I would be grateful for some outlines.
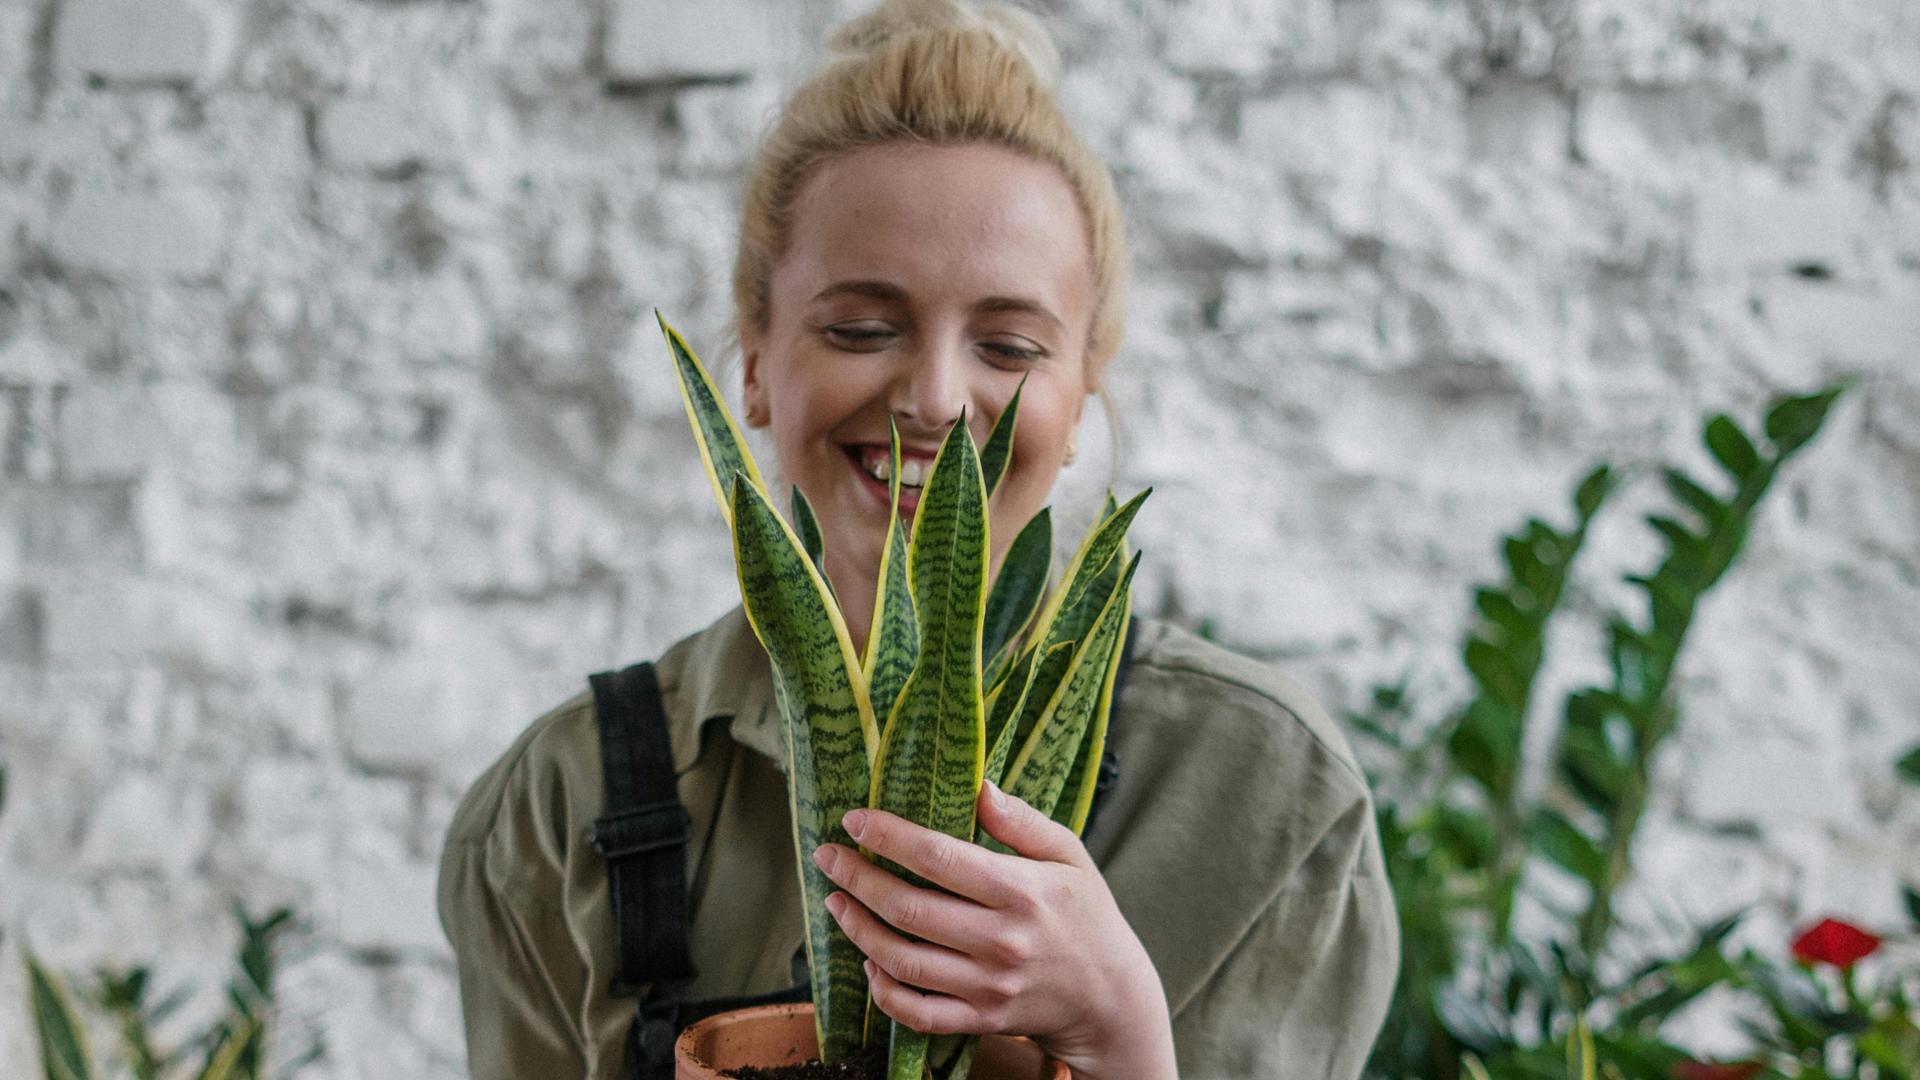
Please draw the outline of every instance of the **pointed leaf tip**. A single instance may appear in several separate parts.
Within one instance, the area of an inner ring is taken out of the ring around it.
[[[1709,421],[1703,434],[1707,448],[1735,480],[1743,483],[1761,466],[1761,457],[1745,432],[1727,414],[1718,414]]]

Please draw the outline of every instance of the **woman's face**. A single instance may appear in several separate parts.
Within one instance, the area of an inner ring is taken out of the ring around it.
[[[985,143],[940,147],[897,142],[860,150],[821,165],[796,196],[789,246],[771,279],[768,327],[743,339],[748,423],[769,429],[783,479],[802,488],[820,518],[831,577],[846,590],[845,574],[873,575],[884,541],[889,489],[873,474],[888,454],[888,416],[898,425],[902,445],[903,513],[917,505],[919,480],[963,408],[977,445],[1025,377],[1011,463],[989,507],[994,567],[1023,524],[1045,504],[1089,392],[1085,352],[1093,304],[1093,274],[1085,221],[1068,183],[1055,167]]]

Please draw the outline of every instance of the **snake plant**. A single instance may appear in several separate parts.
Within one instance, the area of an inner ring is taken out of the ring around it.
[[[996,419],[984,447],[976,447],[964,416],[946,436],[927,475],[911,530],[900,520],[900,448],[891,424],[890,517],[864,650],[858,650],[825,571],[821,529],[803,493],[791,490],[791,522],[782,516],[712,377],[682,336],[660,318],[700,457],[731,533],[744,610],[771,663],[784,736],[786,773],[815,1020],[822,1061],[837,1062],[884,1037],[888,1040],[888,1080],[964,1078],[977,1040],[970,1036],[927,1037],[873,1010],[859,952],[827,912],[824,901],[834,886],[811,858],[822,842],[857,847],[840,824],[847,811],[871,805],[927,827],[996,847],[973,820],[982,780],[990,780],[1079,832],[1088,816],[1128,619],[1136,556],[1130,556],[1124,537],[1147,492],[1120,506],[1111,499],[1048,595],[1053,541],[1052,516],[1044,509],[1018,532],[990,586],[989,502],[1010,461],[1020,393]]]

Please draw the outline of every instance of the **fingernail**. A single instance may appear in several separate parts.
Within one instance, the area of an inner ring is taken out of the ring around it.
[[[830,846],[823,845],[816,848],[813,853],[813,861],[824,872],[831,874],[838,857],[838,852]]]
[[[861,839],[868,817],[867,811],[862,809],[856,809],[848,812],[843,818],[843,825],[849,835],[857,841]]]
[[[825,905],[829,913],[837,920],[841,918],[845,910],[846,902],[844,895],[838,892],[828,894],[825,900]]]
[[[995,808],[1003,808],[1005,804],[1005,793],[992,780],[984,780],[983,784],[988,793],[989,800]]]

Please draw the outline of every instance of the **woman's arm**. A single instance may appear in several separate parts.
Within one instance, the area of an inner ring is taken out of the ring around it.
[[[1158,974],[1077,835],[989,784],[982,789],[977,811],[982,829],[1017,853],[1009,856],[920,827],[881,811],[857,810],[847,815],[847,830],[865,847],[949,891],[945,893],[913,886],[842,846],[824,844],[815,855],[823,870],[847,891],[829,900],[829,909],[869,959],[868,971],[876,1004],[889,1015],[922,1032],[1016,1033],[1032,1036],[1080,1080],[1174,1080],[1176,1071],[1171,1023]]]
[[[1240,1077],[1306,1077],[1347,1080],[1359,1077],[1388,1008],[1398,972],[1399,932],[1392,894],[1382,866],[1370,801],[1358,797],[1315,842],[1307,861],[1340,870],[1321,877],[1285,881],[1217,967],[1175,1007],[1174,1026],[1184,1080],[1223,1080]]]
[[[442,854],[438,903],[442,924],[456,957],[471,1076],[479,1080],[506,1080],[511,1077],[587,1075],[586,1045],[571,1015],[585,977],[584,962],[559,971],[555,964],[577,954],[566,943],[543,939],[565,924],[562,913],[527,895],[509,897],[496,888],[485,871],[486,843],[457,840],[449,843]]]

